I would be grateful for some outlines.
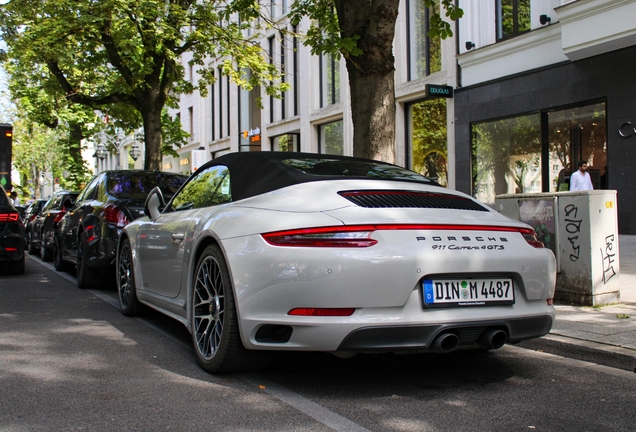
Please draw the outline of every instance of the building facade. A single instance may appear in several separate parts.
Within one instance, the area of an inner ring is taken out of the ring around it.
[[[488,204],[494,203],[494,197],[499,194],[567,191],[567,180],[581,159],[587,161],[595,189],[614,189],[618,191],[617,208],[620,233],[636,235],[636,184],[630,174],[636,170],[636,84],[632,77],[636,67],[636,25],[631,18],[636,12],[636,0],[584,0],[570,1],[548,0],[500,0],[494,1],[464,0],[459,2],[467,16],[460,20],[458,65],[461,74],[455,94],[456,130],[456,187]]]
[[[429,13],[418,0],[402,0],[400,6],[394,44],[396,103],[396,163],[438,180],[441,184],[470,194],[486,204],[493,204],[497,194],[551,192],[566,189],[570,173],[576,169],[578,160],[587,160],[595,187],[618,190],[619,232],[636,235],[636,183],[628,175],[636,170],[636,84],[630,75],[636,68],[636,26],[630,18],[636,13],[636,0],[457,0],[465,15],[455,25],[455,37],[437,41],[426,36]],[[203,161],[234,151],[296,151],[352,155],[352,127],[349,90],[344,62],[327,56],[314,56],[294,34],[284,35],[271,30],[261,38],[261,47],[283,71],[290,88],[281,99],[267,97],[259,88],[248,91],[238,88],[223,75],[221,60],[210,59],[217,80],[204,99],[197,93],[181,96],[179,108],[170,113],[180,118],[184,130],[190,134],[188,145],[178,150],[180,158],[164,157],[163,170],[190,173]],[[303,34],[310,24],[307,20],[294,27],[285,21],[290,1],[279,0],[269,3],[272,17],[293,33]],[[427,97],[427,84],[454,87],[453,98]],[[182,58],[188,79],[197,80],[196,69],[188,66],[188,55]],[[256,102],[260,95],[263,108]]]
[[[215,71],[216,83],[211,86],[205,99],[197,93],[181,96],[179,107],[170,114],[179,117],[184,130],[190,134],[188,145],[179,149],[180,158],[164,157],[163,170],[188,173],[192,171],[192,152],[204,150],[207,161],[228,152],[278,150],[351,155],[353,131],[350,109],[350,97],[345,63],[327,55],[312,55],[299,36],[309,28],[309,20],[305,19],[296,28],[285,20],[291,1],[278,0],[268,5],[274,19],[292,33],[285,36],[271,29],[261,37],[261,47],[281,69],[290,88],[280,99],[267,96],[259,88],[248,91],[239,88],[223,74],[221,59],[211,59],[209,64]],[[427,37],[429,11],[417,0],[407,0],[400,3],[394,48],[396,63],[395,85],[397,110],[396,151],[397,163],[418,170],[452,187],[454,177],[452,147],[446,143],[454,142],[454,117],[452,100],[444,98],[426,98],[426,84],[455,86],[456,76],[455,39],[451,38],[441,41]],[[186,79],[197,81],[197,69],[188,66],[189,57],[185,54],[181,60],[186,70]],[[257,99],[262,96],[262,109],[258,108]]]

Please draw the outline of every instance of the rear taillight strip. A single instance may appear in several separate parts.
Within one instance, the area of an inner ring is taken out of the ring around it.
[[[530,245],[537,248],[544,247],[542,243],[537,240],[535,231],[528,228],[482,225],[421,224],[380,224],[374,225],[337,226],[290,230],[262,234],[263,238],[270,244],[274,246],[340,247],[369,247],[375,245],[378,241],[370,237],[374,231],[389,230],[423,230],[478,231],[505,232],[520,232]]]
[[[0,213],[0,222],[17,222],[19,219],[19,214],[17,213]]]

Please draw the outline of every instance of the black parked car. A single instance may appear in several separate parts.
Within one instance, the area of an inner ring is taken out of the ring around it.
[[[43,261],[51,261],[53,258],[53,252],[54,234],[55,228],[64,215],[73,205],[75,200],[80,193],[74,192],[61,191],[54,194],[44,207],[38,216],[30,224],[30,233],[29,254],[33,254],[39,251],[40,256]]]
[[[0,262],[4,271],[13,274],[23,274],[25,269],[25,237],[24,224],[19,212],[11,203],[4,188],[0,184]]]
[[[47,199],[38,199],[30,203],[26,208],[25,213],[23,219],[25,226],[26,248],[31,255],[37,252],[37,250],[31,246],[33,240],[32,236],[31,227],[33,222],[40,213],[48,201]]]
[[[94,177],[80,193],[73,207],[64,215],[55,231],[54,250],[54,264],[57,271],[67,270],[71,265],[76,265],[77,281],[79,288],[87,288],[95,286],[102,286],[107,282],[114,282],[114,265],[117,252],[116,248],[119,235],[123,227],[132,221],[144,215],[144,206],[147,195],[156,186],[160,187],[167,200],[172,197],[188,177],[180,174],[154,171],[134,170],[104,171]]]

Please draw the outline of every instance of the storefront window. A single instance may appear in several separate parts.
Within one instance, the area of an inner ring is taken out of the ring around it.
[[[446,110],[446,99],[432,99],[410,105],[410,128],[409,126],[411,149],[411,169],[445,186],[448,185]]]
[[[407,3],[408,11],[408,25],[407,29],[408,35],[408,79],[413,80],[421,78],[433,73],[441,70],[441,46],[439,37],[431,38],[428,36],[430,11],[423,4],[422,0],[411,0]],[[434,8],[435,12],[439,14],[439,5],[437,2]]]
[[[505,194],[542,192],[541,129],[541,118],[539,113],[533,114],[481,123],[472,126],[473,146],[473,196],[482,202],[489,204],[494,203],[496,195]]]
[[[606,150],[607,137],[606,133],[605,102],[586,106],[556,111],[548,112],[549,146],[550,164],[553,168],[549,171],[551,190],[553,191],[570,189],[568,182],[571,173],[576,170],[580,159],[588,162],[588,170],[595,189],[607,189],[606,174],[607,157]]]
[[[344,155],[343,123],[343,120],[319,126],[320,152],[324,154]]]

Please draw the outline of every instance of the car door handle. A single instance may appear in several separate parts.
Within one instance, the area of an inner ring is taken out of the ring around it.
[[[182,242],[185,237],[184,233],[173,233],[171,237],[174,242]]]

